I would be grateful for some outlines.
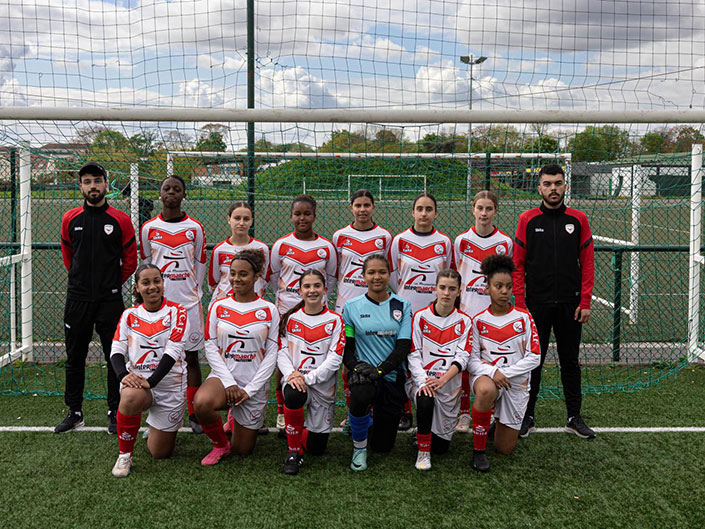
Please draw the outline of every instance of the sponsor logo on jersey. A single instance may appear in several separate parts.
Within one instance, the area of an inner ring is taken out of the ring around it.
[[[536,233],[543,233],[545,230],[544,229],[540,227],[536,227],[535,230]]]
[[[311,371],[316,362],[315,356],[305,356],[299,364],[297,370],[305,374]]]
[[[395,320],[397,321],[401,321],[402,315],[402,311],[397,309],[396,309],[392,311],[392,315]]]
[[[105,226],[104,224],[104,232],[108,235],[112,234],[113,230],[114,230],[114,226],[110,224],[106,224]]]
[[[81,226],[75,226],[74,229],[74,231],[82,231],[83,229],[83,227]]]
[[[566,232],[569,234],[573,234],[573,233],[575,229],[575,225],[573,224],[566,224],[565,227]]]
[[[444,358],[438,358],[426,364],[423,368],[426,372],[427,376],[435,378],[439,378],[445,374],[447,370],[446,367],[448,361]]]
[[[163,229],[153,229],[149,231],[147,239],[153,242],[158,241],[159,245],[170,248],[172,251],[184,246],[193,246],[193,242],[195,238],[195,231],[191,229],[178,231],[174,233],[170,233],[162,228]]]

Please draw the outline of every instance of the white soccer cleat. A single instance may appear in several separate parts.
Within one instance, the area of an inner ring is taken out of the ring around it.
[[[280,430],[284,430],[286,427],[285,417],[283,413],[277,415],[276,426],[276,428]]]
[[[123,478],[129,476],[131,470],[132,462],[132,458],[131,453],[121,453],[118,458],[112,470],[112,475],[117,478]]]
[[[468,414],[461,414],[455,428],[455,432],[460,433],[467,433],[470,431],[471,421],[471,416]]]
[[[415,466],[418,470],[431,470],[431,456],[430,452],[418,451],[417,458]]]

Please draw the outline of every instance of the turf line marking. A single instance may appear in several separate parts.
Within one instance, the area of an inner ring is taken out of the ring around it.
[[[594,427],[593,430],[597,433],[705,433],[705,427]],[[23,432],[53,432],[55,427],[49,426],[0,426],[0,433]],[[537,428],[534,433],[545,433],[549,434],[560,433],[565,433],[564,427],[546,427],[544,428]],[[82,427],[75,432],[107,432],[107,427]],[[179,433],[192,433],[190,428],[180,428]],[[341,433],[342,429],[337,427],[332,429],[332,433]],[[275,428],[269,428],[269,433],[276,433],[279,431]],[[411,434],[413,430],[398,433]],[[147,429],[143,427],[139,429],[142,432]]]

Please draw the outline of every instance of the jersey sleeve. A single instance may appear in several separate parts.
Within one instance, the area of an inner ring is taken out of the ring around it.
[[[458,363],[461,367],[461,371],[467,369],[472,352],[473,338],[473,328],[472,319],[468,317],[464,332],[461,336],[456,348],[456,350],[453,361]]]
[[[246,385],[244,389],[247,394],[251,396],[261,389],[270,378],[276,366],[279,346],[279,328],[280,318],[278,312],[275,307],[270,307],[271,319],[268,335],[264,347],[265,348],[264,357],[251,381]]]
[[[468,366],[468,371],[474,376],[486,375],[492,378],[498,367],[483,363],[481,356],[481,346],[479,332],[477,326],[477,319],[473,320],[471,335],[471,351]]]
[[[67,271],[70,269],[73,256],[73,249],[71,245],[69,230],[70,218],[68,211],[67,213],[63,215],[60,233],[61,248],[64,265]]]
[[[127,331],[128,327],[126,322],[130,309],[123,310],[123,312],[116,328],[112,343],[110,356],[121,355],[128,359],[127,349],[128,351],[127,336]]]
[[[268,274],[269,269],[270,255],[270,251],[268,246],[264,242],[263,244],[262,250],[264,254],[264,266],[263,268],[264,272],[262,276],[257,280],[255,286],[255,290],[260,297],[264,297],[266,292],[267,282],[266,278]]]
[[[150,263],[152,254],[151,251],[151,247],[148,236],[149,236],[149,225],[150,225],[149,221],[143,224],[140,230],[140,256],[144,264],[145,263]]]
[[[281,341],[280,347],[277,354],[277,367],[282,372],[282,381],[287,381],[292,372],[295,370],[288,346],[288,338],[285,336]]]
[[[211,252],[211,256],[208,269],[208,283],[211,293],[215,288],[219,281],[219,269],[218,256],[220,245],[216,245]]]
[[[220,379],[226,389],[237,384],[224,361],[219,349],[217,342],[217,321],[215,309],[218,303],[215,303],[209,310],[205,325],[205,353],[208,364],[211,368],[211,372]]]
[[[446,236],[446,244],[448,251],[446,257],[446,268],[456,269],[456,263],[454,255],[453,244],[450,238]]]
[[[195,265],[196,285],[202,286],[205,277],[207,262],[207,247],[204,227],[199,223],[199,228],[196,232],[196,260]]]
[[[121,239],[122,246],[121,259],[121,283],[125,283],[130,276],[134,273],[137,267],[137,253],[135,233],[131,220],[128,216],[124,214],[117,215],[117,220],[120,227],[122,236]]]
[[[513,276],[513,292],[516,306],[522,308],[526,308],[525,295],[525,272],[526,250],[526,232],[527,224],[526,217],[523,213],[519,218],[516,232],[514,249],[513,254],[513,258],[515,269]]]
[[[329,248],[329,256],[328,260],[326,264],[326,280],[327,290],[329,295],[335,290],[337,282],[338,266],[338,257],[337,252],[335,247],[332,243],[328,242]]]
[[[164,354],[170,356],[176,361],[182,358],[184,353],[187,336],[189,331],[187,313],[183,306],[179,305],[172,308],[172,319],[173,323],[169,338],[164,350]]]
[[[281,245],[281,241],[279,239],[272,247],[270,254],[269,267],[267,271],[267,279],[276,296],[279,288],[279,278],[281,271],[281,259],[279,255],[279,249]]]
[[[304,376],[305,383],[308,385],[315,385],[335,377],[341,365],[346,341],[344,325],[341,317],[337,317],[335,323],[329,349],[323,362],[318,368],[311,371]]]
[[[398,292],[399,288],[399,280],[398,261],[397,263],[398,255],[398,236],[395,236],[392,240],[389,249],[388,256],[388,260],[390,264],[390,275],[389,286],[394,293]]]
[[[517,362],[510,366],[503,366],[498,369],[508,378],[516,377],[527,374],[540,365],[541,354],[538,335],[533,319],[527,311],[524,315],[525,333],[523,338],[524,349],[522,358]]]
[[[582,215],[580,220],[581,226],[581,238],[579,252],[579,258],[581,273],[581,294],[579,306],[586,309],[590,309],[592,294],[594,286],[595,259],[594,254],[594,243],[590,227],[586,216]]]
[[[404,305],[403,314],[400,327],[397,336],[397,340],[402,339],[412,339],[412,319],[411,304],[406,300],[404,300]]]
[[[410,354],[407,358],[408,368],[414,381],[415,385],[419,388],[423,386],[427,377],[426,371],[423,368],[423,336],[421,326],[421,315],[418,311],[412,318],[412,345]]]

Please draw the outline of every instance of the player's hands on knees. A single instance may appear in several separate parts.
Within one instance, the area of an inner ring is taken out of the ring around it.
[[[436,395],[436,385],[437,379],[433,378],[427,378],[423,386],[420,387],[419,392],[422,395],[434,398]]]
[[[241,404],[250,398],[249,394],[243,389],[239,390],[239,395],[237,399],[234,404],[237,406]]]
[[[301,372],[297,371],[293,371],[287,378],[287,383],[297,390],[301,392],[305,392],[307,388],[305,381],[304,376]]]
[[[140,375],[133,373],[135,372],[130,371],[122,380],[122,386],[137,389],[149,389],[149,385],[145,379]]]
[[[496,370],[493,376],[493,380],[495,384],[499,388],[503,388],[508,389],[512,387],[509,380],[500,370]]]
[[[241,392],[240,388],[237,385],[233,385],[225,388],[226,398],[226,403],[228,407],[234,406],[239,397]]]
[[[585,308],[577,307],[574,315],[574,319],[580,323],[588,323],[590,319],[591,310]]]

